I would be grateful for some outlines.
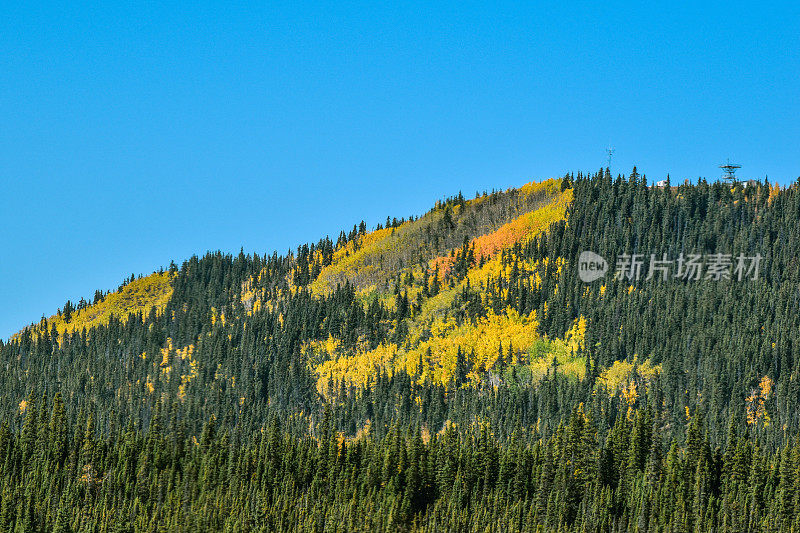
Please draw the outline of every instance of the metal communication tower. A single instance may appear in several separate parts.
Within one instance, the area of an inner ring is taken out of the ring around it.
[[[611,162],[612,160],[613,154],[615,150],[613,147],[609,146],[606,150],[607,156],[607,167],[610,171]]]
[[[718,166],[724,173],[722,177],[725,180],[731,183],[736,183],[736,178],[735,174],[737,169],[741,168],[741,165],[733,163],[732,164],[728,158],[724,164]]]

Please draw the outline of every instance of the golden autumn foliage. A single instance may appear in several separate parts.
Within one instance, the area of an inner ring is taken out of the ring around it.
[[[567,207],[572,200],[572,189],[568,189],[554,196],[551,201],[535,210],[525,213],[500,227],[496,231],[473,238],[469,244],[475,251],[475,259],[479,260],[494,257],[500,251],[513,245],[518,242],[522,244],[544,231],[554,222],[565,219]],[[437,270],[441,278],[445,277],[454,263],[453,256],[441,256],[432,260],[430,264],[431,270]]]
[[[246,280],[241,285],[240,301],[245,309],[247,316],[251,316],[255,313],[262,311],[274,311],[278,302],[282,301],[287,294],[283,289],[278,289],[273,293],[271,297],[267,295],[267,289],[261,285],[263,278],[268,277],[268,272],[266,268],[262,268],[260,272],[256,275],[252,275]],[[211,321],[213,326],[221,320],[224,326],[227,318],[212,307],[212,314]],[[297,290],[297,286],[293,286],[290,279],[289,294],[295,294]]]
[[[779,184],[775,183],[770,188],[770,193],[768,198],[768,202],[771,203],[775,200],[781,192],[781,189]]]
[[[371,232],[363,236],[357,241],[353,241],[335,251],[332,264],[322,270],[320,274],[312,284],[312,292],[319,293],[326,293],[333,289],[337,283],[341,283],[353,274],[357,272],[359,276],[367,277],[378,272],[381,265],[373,259],[383,253],[388,253],[392,247],[403,247],[402,236],[405,232],[401,228],[382,229]]]
[[[467,284],[484,292],[488,284],[501,277],[508,280],[516,266],[518,278],[531,289],[539,289],[542,282],[542,273],[550,264],[551,259],[545,258],[541,261],[531,261],[518,257],[510,253],[511,260],[504,265],[499,254],[487,261],[481,266],[470,269],[467,273],[466,279],[451,288],[445,288],[437,295],[426,300],[424,304],[420,315],[411,327],[412,332],[419,328],[420,324],[424,326],[438,320],[442,320],[457,293]],[[566,263],[558,257],[555,261],[555,273],[559,275]],[[491,302],[484,300],[484,306],[488,311]],[[414,295],[413,290],[409,295]],[[583,327],[585,333],[585,323]]]
[[[211,322],[212,326],[219,322],[223,327],[226,323],[226,318],[224,312],[219,312],[216,308],[212,307],[211,310],[212,313],[211,318]]]
[[[436,257],[425,243],[427,233],[442,224],[446,216],[452,216],[456,221],[485,206],[490,197],[483,196],[464,202],[463,206],[456,205],[447,215],[445,210],[437,209],[418,219],[406,222],[395,228],[383,228],[365,234],[335,250],[331,264],[325,267],[311,285],[312,292],[319,294],[328,294],[338,285],[348,281],[359,290],[387,279],[386,273],[400,271],[426,254],[426,260],[436,267],[446,265],[449,261],[448,256]],[[560,190],[561,180],[552,179],[537,183],[530,183],[514,191],[515,208],[504,214],[505,219],[498,221],[493,218],[478,224],[472,240],[482,257],[488,257],[517,242],[522,242],[545,229],[553,222],[564,219],[567,207],[572,200],[572,189]]]
[[[661,372],[661,365],[653,365],[648,358],[639,364],[635,356],[633,362],[624,361],[615,361],[612,366],[602,371],[597,380],[597,385],[605,387],[610,394],[619,394],[622,399],[628,407],[628,414],[632,415],[634,405],[643,392],[648,382]]]
[[[647,381],[651,380],[655,375],[661,371],[661,366],[652,364],[649,359],[639,363],[635,358],[634,362],[622,361],[615,361],[612,366],[602,371],[597,381],[612,392],[620,392],[632,379],[641,378]]]
[[[306,349],[322,356],[325,360],[315,368],[318,378],[317,386],[320,393],[327,395],[331,385],[338,387],[342,380],[349,386],[364,387],[383,369],[389,376],[401,369],[421,382],[448,384],[454,376],[459,349],[467,360],[470,369],[469,380],[479,380],[479,373],[498,370],[501,354],[505,363],[527,369],[531,379],[537,381],[550,371],[554,357],[561,372],[573,377],[582,378],[585,371],[585,359],[576,356],[576,350],[584,343],[585,321],[582,316],[566,335],[566,339],[548,339],[538,334],[535,313],[531,316],[521,316],[512,308],[500,315],[492,313],[473,324],[466,323],[459,326],[452,321],[432,323],[426,339],[410,340],[411,347],[400,347],[393,343],[383,344],[374,349],[338,356],[338,343],[331,340],[309,344]]]
[[[343,378],[347,385],[352,386],[364,387],[375,375],[382,368],[387,369],[387,374],[392,375],[393,362],[397,354],[398,348],[396,344],[381,344],[375,349],[348,356],[344,356],[326,361],[319,365],[316,370],[318,375],[317,387],[319,392],[326,395],[330,392],[330,385],[337,387]]]
[[[551,202],[536,210],[524,214],[499,228],[495,232],[477,237],[473,241],[477,258],[494,256],[497,252],[518,242],[523,244],[529,239],[545,230],[552,223],[565,218],[566,207],[572,201],[572,189],[568,189],[555,197]]]
[[[132,314],[139,313],[146,315],[154,308],[159,312],[163,311],[172,294],[171,277],[168,272],[156,273],[134,280],[127,284],[118,291],[107,295],[99,302],[73,313],[69,322],[65,321],[64,317],[60,315],[54,315],[47,319],[49,329],[54,323],[59,335],[78,332],[84,329],[89,330],[96,326],[108,324],[112,315],[123,322]],[[37,325],[33,329],[36,333],[41,326]]]
[[[175,347],[171,338],[167,338],[165,345],[159,351],[160,358],[152,362],[152,374],[148,374],[145,386],[148,392],[152,394],[155,389],[155,384],[150,375],[154,375],[163,383],[169,383],[174,380],[179,379],[178,390],[178,396],[180,400],[184,400],[186,395],[186,387],[192,380],[198,376],[198,363],[194,358],[195,345],[191,344],[180,348]],[[147,361],[147,354],[143,353],[140,357]],[[179,378],[174,376],[179,373]]]
[[[449,269],[454,260],[454,253],[429,260],[429,273],[439,271],[442,284],[438,293],[422,300],[422,305],[407,322],[408,334],[403,344],[385,343],[371,349],[361,345],[344,353],[336,338],[306,344],[303,349],[318,377],[319,393],[328,394],[331,386],[338,388],[342,382],[351,387],[365,387],[381,370],[391,375],[401,369],[421,382],[431,382],[448,385],[454,377],[459,350],[466,360],[469,371],[467,382],[477,382],[485,372],[497,372],[506,365],[517,366],[528,379],[538,382],[556,364],[558,371],[580,379],[585,371],[585,359],[578,355],[584,347],[586,320],[581,316],[560,340],[543,338],[537,333],[538,324],[536,314],[521,316],[513,309],[498,304],[506,295],[507,289],[500,290],[498,301],[491,301],[485,296],[487,288],[501,280],[513,277],[532,289],[540,288],[545,271],[560,273],[566,265],[562,258],[533,262],[517,255],[515,244],[524,243],[545,231],[552,223],[565,219],[567,206],[572,199],[572,189],[561,191],[558,179],[538,184],[529,184],[521,189],[521,196],[539,194],[543,199],[534,210],[525,212],[491,232],[473,238],[468,244],[475,252],[476,259],[460,282],[446,282]],[[326,292],[334,280],[350,279],[358,288],[358,280],[347,273],[370,271],[369,262],[392,246],[401,246],[416,222],[408,222],[397,228],[380,230],[363,236],[358,243],[352,242],[335,252],[333,264],[324,270],[311,290]],[[451,312],[455,297],[468,285],[482,294],[485,316],[472,322],[457,323]],[[383,293],[373,284],[360,287],[358,293],[363,303],[377,297],[389,309],[394,308],[394,296]],[[410,300],[416,299],[426,281],[422,268],[418,266],[403,271],[422,283],[402,286]],[[485,202],[486,197],[479,197],[466,204]]]
[[[521,317],[515,310],[511,309],[499,316],[492,313],[473,324],[466,323],[456,327],[453,321],[433,324],[430,338],[418,343],[412,350],[404,350],[401,358],[398,362],[410,375],[421,375],[423,379],[440,383],[447,383],[452,377],[455,371],[457,354],[459,347],[473,369],[480,372],[492,369],[497,362],[502,345],[505,356],[510,346],[514,355],[516,350],[525,351],[539,338],[537,331],[538,323],[535,316]],[[429,348],[433,357],[426,361],[428,368],[419,369],[419,361],[425,358]]]
[[[758,425],[759,421],[766,427],[769,426],[771,419],[766,410],[765,405],[765,401],[769,400],[774,384],[773,380],[767,376],[763,376],[756,387],[752,390],[745,400],[746,404],[746,415],[748,425]]]

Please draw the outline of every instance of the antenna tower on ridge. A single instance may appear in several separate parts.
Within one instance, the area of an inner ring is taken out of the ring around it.
[[[610,146],[606,149],[607,157],[607,168],[610,170],[611,163],[614,151],[615,151],[614,147]]]
[[[735,174],[737,169],[741,168],[741,165],[733,163],[732,164],[728,158],[724,164],[718,166],[724,173],[722,177],[725,180],[731,183],[736,183],[736,178]]]

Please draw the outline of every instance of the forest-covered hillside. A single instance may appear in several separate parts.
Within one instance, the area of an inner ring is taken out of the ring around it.
[[[369,227],[364,223],[285,254],[208,254],[142,277],[130,276],[117,290],[69,303],[0,344],[0,531],[749,531],[800,531],[800,182],[783,188],[767,183],[707,183],[653,187],[635,170],[628,176],[573,174],[508,190],[442,199],[427,213]],[[588,250],[607,260],[607,273],[591,283],[581,280],[579,257]]]

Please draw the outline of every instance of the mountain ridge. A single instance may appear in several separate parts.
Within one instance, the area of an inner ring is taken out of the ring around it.
[[[284,255],[205,254],[146,277],[130,279],[115,294],[98,294],[95,302],[33,325],[0,346],[0,413],[0,529],[73,531],[78,523],[99,529],[272,530],[551,530],[787,530],[798,524],[793,505],[800,462],[800,354],[800,183],[787,187],[699,182],[671,187],[651,187],[635,169],[628,177],[569,175],[559,180],[478,196],[477,201],[455,196],[438,203],[430,212],[368,231],[365,224]],[[679,258],[697,254],[704,275],[710,258],[761,257],[757,271],[744,277],[681,274]],[[580,279],[577,260],[587,250],[608,260],[609,271],[591,284]],[[671,258],[669,276],[646,276],[652,258]],[[635,257],[643,258],[641,276],[618,266]]]

